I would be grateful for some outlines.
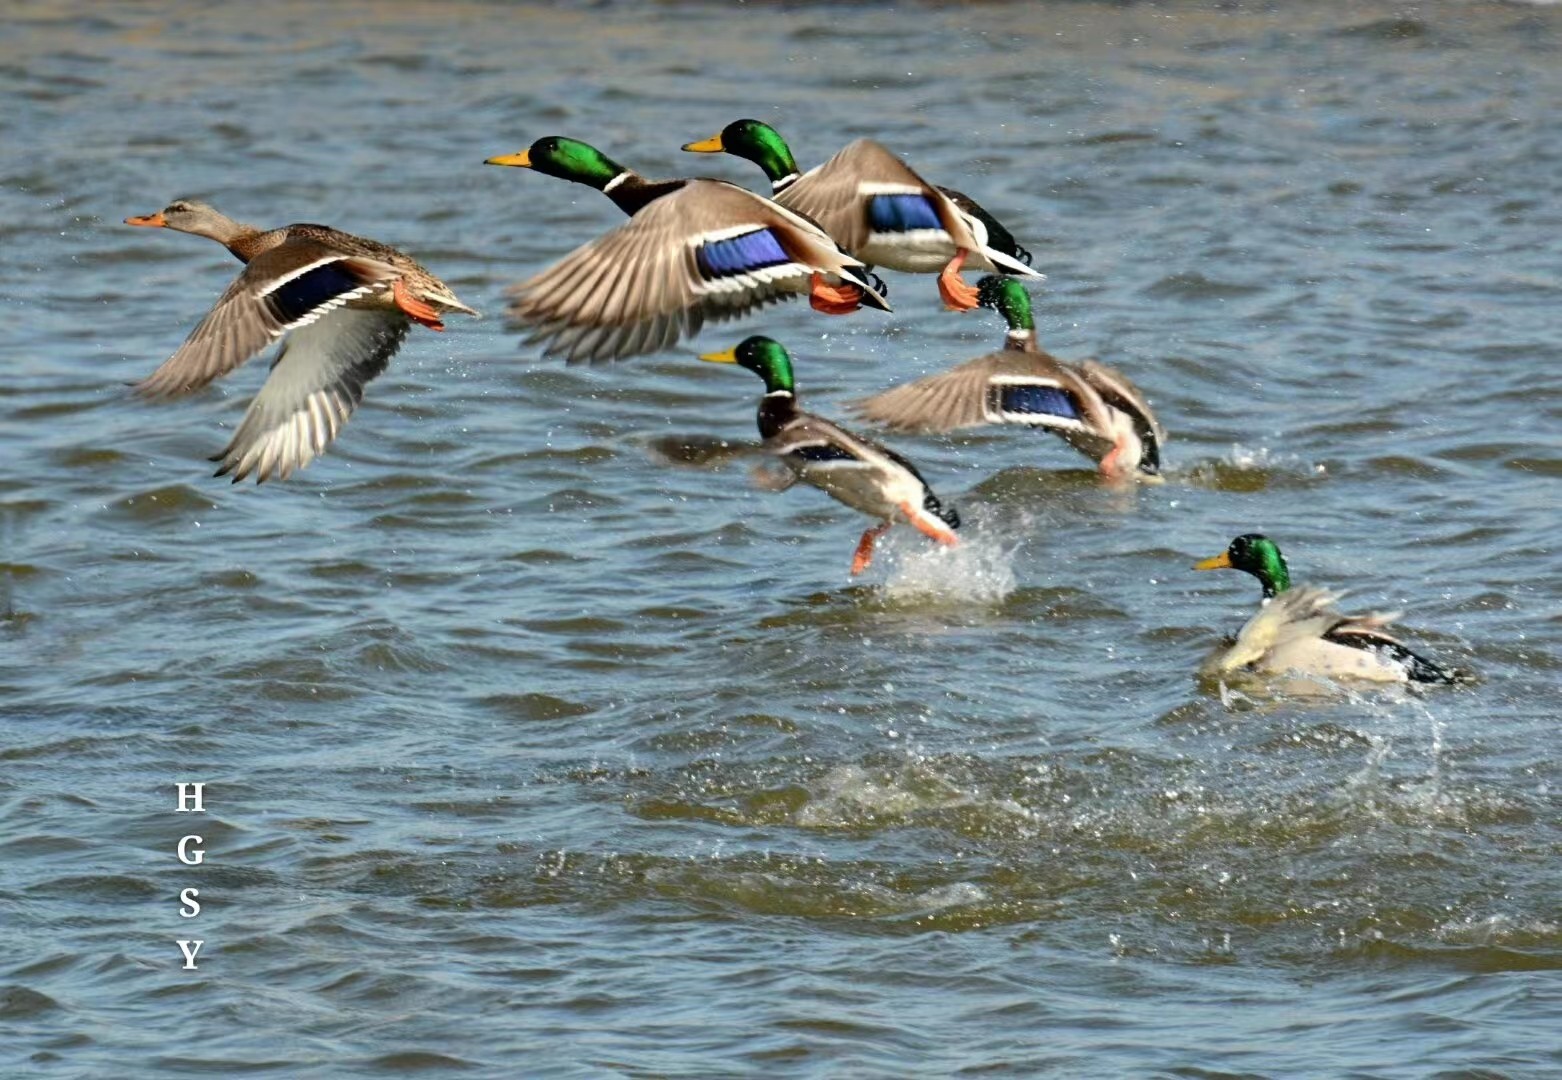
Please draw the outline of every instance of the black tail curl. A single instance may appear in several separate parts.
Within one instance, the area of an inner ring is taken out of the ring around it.
[[[930,490],[924,497],[924,509],[941,519],[952,529],[959,530],[961,523],[960,515],[954,506],[945,507]]]

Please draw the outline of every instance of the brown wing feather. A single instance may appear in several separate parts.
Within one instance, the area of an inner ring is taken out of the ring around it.
[[[1166,442],[1166,433],[1155,416],[1147,400],[1137,386],[1119,371],[1093,360],[1086,360],[1077,367],[1084,378],[1108,404],[1132,417],[1142,439],[1149,433],[1158,444]]]
[[[135,388],[148,397],[166,397],[192,392],[240,366],[294,327],[306,325],[355,298],[383,290],[402,275],[394,265],[363,257],[346,255],[313,239],[290,239],[254,257],[177,351]],[[286,321],[265,299],[282,284],[311,269],[329,264],[358,284],[353,290],[323,299],[301,317]]]
[[[1074,371],[1044,352],[1023,352],[1007,350],[974,359],[950,370],[903,385],[852,405],[858,414],[895,430],[922,432],[942,432],[989,423],[987,408],[989,386],[993,379],[1004,376],[1047,379],[1071,394],[1081,407],[1086,425],[1104,431],[1107,419],[1099,397]]]
[[[804,174],[777,197],[777,202],[817,222],[843,249],[854,253],[862,249],[869,237],[868,196],[861,191],[863,183],[895,184],[918,188],[932,200],[946,229],[959,247],[975,248],[975,242],[953,202],[879,142],[861,138],[849,144],[828,161]]]
[[[614,359],[663,347],[698,330],[705,320],[730,319],[803,290],[813,269],[835,274],[861,264],[840,251],[827,236],[792,213],[752,193],[721,181],[695,180],[645,206],[626,223],[565,256],[559,262],[512,289],[511,320],[533,329],[533,339],[574,361]],[[801,265],[792,273],[742,274],[724,277],[725,288],[714,288],[701,276],[694,247],[701,236],[746,226],[774,229],[788,257]]]

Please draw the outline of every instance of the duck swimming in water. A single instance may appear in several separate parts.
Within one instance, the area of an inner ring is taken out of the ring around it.
[[[1212,674],[1246,669],[1266,673],[1296,672],[1329,677],[1346,677],[1383,682],[1454,683],[1468,677],[1418,654],[1382,629],[1397,619],[1400,613],[1340,614],[1333,605],[1340,595],[1312,587],[1291,588],[1287,565],[1277,545],[1263,534],[1246,534],[1235,538],[1224,552],[1195,564],[1194,570],[1238,569],[1257,577],[1263,589],[1262,607],[1240,630],[1234,644],[1217,652],[1203,667]]]

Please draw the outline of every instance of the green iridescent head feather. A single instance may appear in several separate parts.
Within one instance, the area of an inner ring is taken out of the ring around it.
[[[613,180],[629,171],[589,144],[561,136],[550,136],[536,140],[526,151],[487,159],[486,163],[530,168],[542,173],[602,190]]]
[[[986,275],[977,282],[978,300],[979,305],[996,310],[1003,316],[1010,330],[1034,330],[1029,293],[1018,280],[994,275]]]
[[[1256,577],[1261,582],[1264,597],[1270,598],[1290,587],[1288,567],[1277,545],[1266,536],[1259,534],[1243,534],[1232,540],[1226,551],[1195,564],[1195,570],[1206,570],[1228,568],[1242,570]]]
[[[752,161],[764,170],[769,180],[774,182],[797,174],[798,170],[789,148],[784,139],[769,125],[755,119],[740,119],[729,124],[717,135],[709,139],[684,145],[683,150],[694,152],[724,152]]]
[[[791,359],[783,346],[768,337],[756,335],[743,340],[738,346],[723,353],[705,354],[698,358],[704,361],[718,363],[733,363],[754,372],[764,379],[767,393],[780,392],[795,393]]]

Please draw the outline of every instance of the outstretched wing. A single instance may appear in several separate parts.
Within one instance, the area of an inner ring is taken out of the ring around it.
[[[898,431],[941,432],[986,424],[1009,423],[1029,424],[1083,437],[1107,430],[1107,418],[1100,398],[1078,374],[1045,353],[1007,350],[974,359],[953,369],[905,384],[855,404],[854,409],[862,416]]]
[[[804,174],[776,197],[778,202],[816,222],[845,249],[855,254],[865,249],[873,233],[945,232],[953,245],[973,250],[977,245],[956,205],[881,144],[864,138],[849,144],[828,161]]]
[[[807,291],[810,278],[817,270],[858,283],[852,268],[862,264],[839,250],[820,230],[770,201],[721,181],[695,180],[645,206],[625,224],[586,245],[512,290],[511,319],[533,330],[531,340],[575,363],[612,360],[668,348],[682,336],[697,332],[704,322],[736,318],[758,307]]]
[[[402,274],[395,266],[363,256],[352,256],[311,240],[290,240],[255,257],[176,352],[134,389],[140,394],[155,398],[171,397],[195,391],[250,359],[291,329],[305,327],[352,300],[386,289]]]
[[[361,402],[366,384],[384,371],[410,330],[410,320],[397,310],[338,310],[292,332],[228,446],[212,460],[222,462],[216,476],[231,475],[235,484],[253,474],[258,483],[276,475],[284,479],[325,450]]]

